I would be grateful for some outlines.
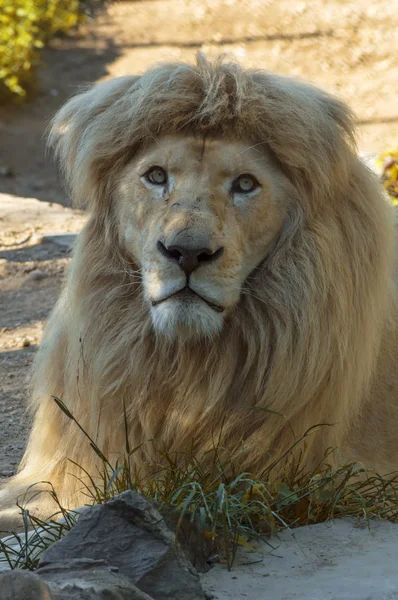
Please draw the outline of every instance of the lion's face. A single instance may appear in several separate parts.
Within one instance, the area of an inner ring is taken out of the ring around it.
[[[286,213],[289,182],[260,145],[256,147],[242,142],[174,135],[162,137],[137,155],[124,169],[117,180],[115,194],[121,243],[141,269],[144,296],[150,308],[155,331],[170,337],[212,336],[221,330],[225,320],[239,303],[243,283],[266,256],[280,230]]]

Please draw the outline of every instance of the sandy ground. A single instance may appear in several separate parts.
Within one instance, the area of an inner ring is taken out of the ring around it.
[[[270,539],[269,545],[263,544],[258,553],[239,552],[232,571],[228,572],[224,565],[219,564],[201,577],[204,589],[213,600],[393,600],[398,598],[398,572],[396,565],[398,542],[398,525],[386,522],[371,521],[368,526],[366,522],[360,524],[350,519],[342,519],[337,521],[297,528],[292,535],[288,530]]]
[[[0,477],[14,471],[20,459],[26,439],[27,418],[24,413],[29,368],[42,333],[43,322],[55,302],[69,257],[63,248],[40,242],[40,231],[50,228],[56,233],[77,229],[79,220],[46,223],[47,216],[28,216],[26,198],[36,198],[49,209],[47,202],[65,204],[68,202],[51,159],[45,158],[43,134],[49,119],[65,99],[77,90],[81,84],[127,73],[139,73],[158,60],[193,59],[196,51],[202,48],[210,57],[225,52],[232,53],[247,66],[259,67],[308,79],[345,99],[358,114],[360,149],[375,153],[398,143],[398,29],[394,24],[395,6],[390,0],[297,0],[239,0],[143,0],[115,3],[71,36],[54,42],[43,54],[44,68],[40,70],[38,88],[34,99],[23,106],[0,106],[0,192],[16,196],[0,205]],[[14,208],[10,218],[10,201]]]

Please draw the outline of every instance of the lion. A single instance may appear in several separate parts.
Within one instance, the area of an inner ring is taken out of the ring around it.
[[[66,284],[50,318],[33,369],[32,397],[33,425],[19,472],[0,491],[0,505],[5,509],[34,482],[51,481],[63,506],[72,508],[86,502],[76,464],[94,474],[101,461],[73,421],[53,401],[57,396],[107,457],[124,454],[126,430],[130,448],[140,447],[133,457],[138,469],[156,460],[155,450],[182,451],[192,447],[204,460],[219,438],[225,448],[242,446],[239,468],[259,474],[315,425],[326,424],[305,438],[304,457],[308,469],[321,461],[326,448],[339,448],[342,456],[384,472],[398,467],[398,383],[395,365],[397,350],[395,271],[395,217],[376,177],[356,154],[353,114],[342,101],[308,84],[258,70],[248,70],[222,57],[212,63],[199,53],[196,64],[161,64],[138,76],[126,76],[103,82],[71,98],[54,118],[49,136],[76,207],[87,207],[89,219],[76,242]]]

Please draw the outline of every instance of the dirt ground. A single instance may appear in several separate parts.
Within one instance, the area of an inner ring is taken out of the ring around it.
[[[47,214],[26,212],[27,198],[36,198],[50,211],[49,203],[69,204],[54,166],[44,152],[44,132],[49,119],[65,99],[85,83],[128,73],[140,73],[156,61],[192,59],[199,48],[212,57],[224,52],[233,53],[243,64],[307,79],[338,95],[349,103],[358,116],[358,140],[361,151],[376,153],[398,144],[398,29],[394,24],[395,5],[388,0],[247,0],[142,0],[113,3],[73,35],[55,41],[43,54],[44,68],[40,69],[38,87],[35,98],[22,106],[0,106],[0,193],[9,194],[0,205],[0,477],[15,471],[25,444],[28,419],[24,413],[29,369],[42,333],[43,324],[57,297],[64,272],[69,260],[67,250],[53,243],[44,243],[40,236],[45,232],[60,233],[78,230],[82,221],[81,215],[69,213],[67,219],[52,220]],[[10,210],[10,202],[14,202],[15,210]],[[54,204],[55,212],[63,210]]]
[[[9,475],[17,467],[25,445],[28,419],[25,409],[30,367],[42,334],[43,324],[55,302],[69,261],[69,246],[71,234],[80,230],[85,219],[82,213],[56,204],[0,193],[0,221],[1,225],[0,242],[0,477]]]

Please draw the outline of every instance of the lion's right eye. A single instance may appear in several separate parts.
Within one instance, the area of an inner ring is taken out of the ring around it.
[[[242,174],[233,182],[232,191],[239,194],[248,194],[258,188],[260,185],[254,176],[247,174]]]
[[[166,185],[167,183],[167,174],[165,170],[161,167],[155,166],[145,173],[145,177],[151,184],[158,185]]]

